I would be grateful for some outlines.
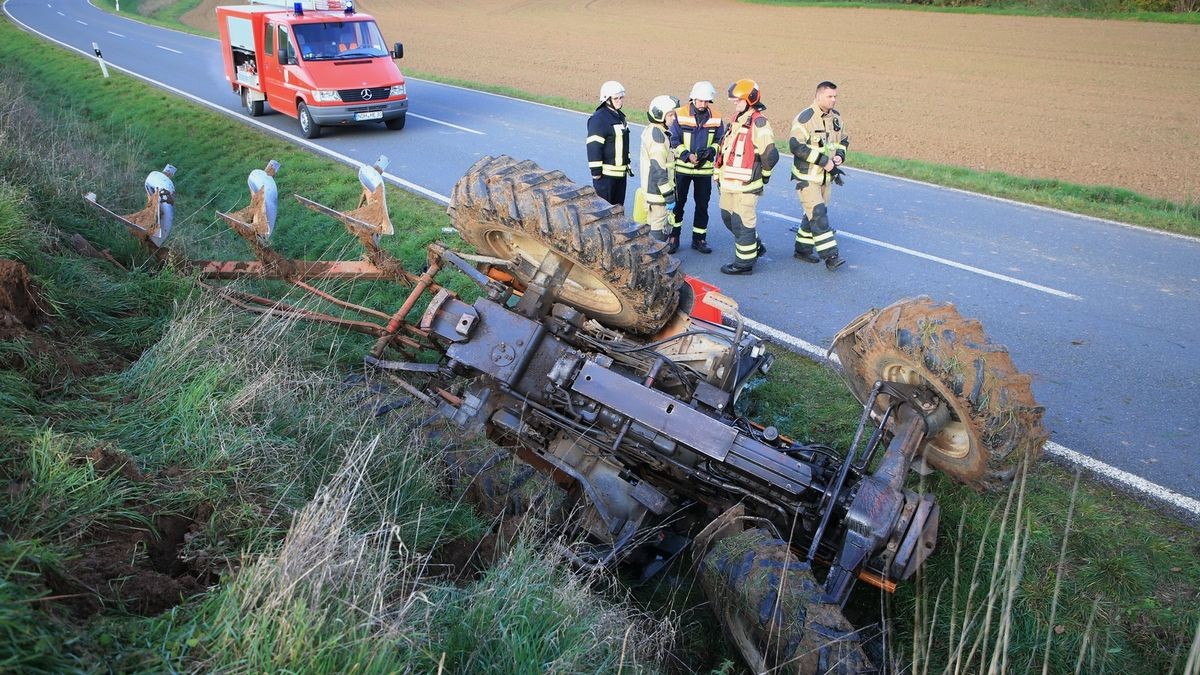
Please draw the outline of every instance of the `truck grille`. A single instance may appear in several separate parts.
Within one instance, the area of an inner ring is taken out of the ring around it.
[[[390,87],[375,87],[373,88],[350,89],[338,90],[342,101],[351,103],[378,100],[383,100],[389,98]],[[363,95],[369,92],[369,96]]]

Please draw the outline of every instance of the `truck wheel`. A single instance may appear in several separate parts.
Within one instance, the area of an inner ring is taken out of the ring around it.
[[[699,576],[706,595],[724,630],[754,672],[858,674],[875,671],[860,645],[864,635],[849,623],[837,605],[822,602],[823,589],[813,575],[810,566],[795,555],[786,542],[763,530],[748,530],[717,541],[699,562]]]
[[[402,115],[384,122],[387,129],[395,131],[401,130],[405,127],[406,121],[406,114],[402,114]]]
[[[241,91],[242,106],[248,116],[253,117],[257,117],[263,115],[263,101],[259,100],[251,100],[248,89],[244,88]]]
[[[606,326],[641,334],[652,334],[661,328],[677,308],[683,277],[679,261],[668,254],[664,244],[653,239],[648,228],[631,223],[620,206],[612,206],[597,196],[593,188],[576,185],[560,171],[544,171],[535,162],[502,157],[485,157],[475,163],[454,187],[449,210],[453,223],[463,238],[483,254],[515,261],[512,271],[519,281],[528,284],[542,259],[551,251],[575,263],[558,297]]]
[[[1034,401],[1029,376],[1018,373],[1005,346],[991,343],[978,320],[964,319],[950,303],[936,302],[927,297],[900,300],[883,309],[869,311],[852,322],[835,337],[833,349],[839,357],[854,395],[864,403],[877,380],[929,385],[949,406],[954,420],[936,436],[927,440],[921,452],[928,464],[977,489],[999,489],[1011,482],[1020,463],[1036,461],[1048,436],[1042,424],[1044,409]]]
[[[302,135],[308,139],[315,139],[320,137],[321,133],[321,127],[313,119],[306,104],[301,101],[298,106],[298,118]]]

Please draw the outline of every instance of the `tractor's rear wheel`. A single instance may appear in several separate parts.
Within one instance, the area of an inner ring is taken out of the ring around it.
[[[848,622],[837,605],[822,601],[823,588],[814,577],[808,564],[798,558],[787,543],[762,530],[748,530],[716,541],[699,562],[700,580],[712,607],[728,635],[754,672],[778,672],[805,675],[812,673],[848,675],[875,671],[862,649],[863,634]]]
[[[921,452],[926,462],[954,479],[981,489],[997,489],[1009,484],[1021,463],[1037,460],[1048,435],[1042,424],[1043,410],[1034,400],[1029,376],[1018,373],[1005,346],[991,343],[978,320],[962,318],[953,305],[923,297],[901,300],[881,310],[871,310],[849,324],[835,339],[833,349],[838,354],[853,393],[864,405],[877,380],[929,386],[949,405],[953,419],[939,434],[927,440]],[[882,395],[876,406],[879,413],[888,400]]]
[[[486,157],[475,163],[455,186],[449,210],[454,224],[463,238],[483,254],[514,261],[513,274],[526,285],[548,252],[553,252],[575,264],[563,288],[559,289],[559,299],[609,327],[647,335],[659,330],[675,312],[683,279],[679,261],[668,254],[665,245],[653,239],[648,228],[628,221],[622,208],[608,204],[589,186],[579,187],[559,171],[544,171],[535,162],[502,157]]]

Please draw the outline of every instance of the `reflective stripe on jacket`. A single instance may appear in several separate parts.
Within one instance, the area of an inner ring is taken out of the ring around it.
[[[674,201],[675,177],[674,156],[671,150],[666,128],[658,124],[650,124],[642,133],[640,147],[640,179],[646,202],[650,204],[663,204]]]
[[[598,173],[610,177],[624,178],[630,173],[629,130],[624,113],[611,107],[607,103],[599,106],[587,122],[588,137],[586,143],[589,169],[593,175]]]
[[[676,110],[676,121],[670,127],[670,135],[671,145],[677,159],[675,166],[677,172],[681,174],[711,176],[713,172],[713,163],[725,132],[725,124],[721,118],[713,115],[711,107],[703,111],[696,110],[694,104],[690,103]],[[684,159],[688,153],[695,153],[702,160],[700,165],[696,166]]]
[[[750,109],[750,114],[743,113],[743,117],[732,122],[721,144],[717,162],[720,189],[724,191],[748,193],[761,191],[770,178],[772,169],[778,161],[780,155],[774,144],[774,136],[767,118],[755,109]]]
[[[829,181],[829,174],[824,167],[835,155],[845,160],[849,139],[837,110],[832,108],[828,113],[822,113],[815,103],[798,114],[792,123],[789,148],[793,156],[792,179],[811,183],[824,184]]]

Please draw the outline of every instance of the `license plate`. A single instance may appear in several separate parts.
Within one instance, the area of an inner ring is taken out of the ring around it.
[[[382,119],[383,111],[372,111],[370,112],[355,113],[355,120],[358,121],[377,120]]]

